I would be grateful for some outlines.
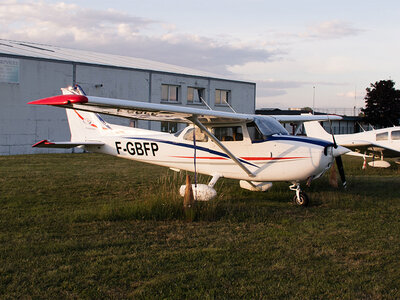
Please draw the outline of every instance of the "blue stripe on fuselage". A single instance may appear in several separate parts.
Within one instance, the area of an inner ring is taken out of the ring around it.
[[[146,140],[150,141],[163,143],[178,146],[194,149],[194,145],[193,144],[189,144],[163,140],[151,138],[133,137],[125,137],[123,138],[129,139]],[[209,149],[209,148],[198,146],[196,143],[196,149],[199,150],[203,151],[208,152],[215,155],[221,156],[225,158],[230,159],[230,157],[226,154],[225,153]],[[238,158],[239,161],[254,167],[258,168],[260,167],[247,161],[242,159]]]
[[[318,145],[322,147],[333,146],[333,142],[331,142],[315,138],[307,137],[294,136],[286,135],[273,135],[268,137],[266,141],[293,141],[310,144]]]

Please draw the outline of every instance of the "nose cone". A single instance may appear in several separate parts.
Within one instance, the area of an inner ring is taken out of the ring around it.
[[[335,157],[337,157],[347,153],[351,151],[349,149],[342,146],[339,146],[338,144],[337,148],[332,147],[332,155]]]

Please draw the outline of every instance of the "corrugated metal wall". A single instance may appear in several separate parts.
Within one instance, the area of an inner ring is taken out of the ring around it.
[[[255,84],[243,82],[163,72],[139,70],[72,62],[54,61],[47,59],[22,57],[0,53],[0,58],[7,60],[18,61],[18,80],[12,79],[11,76],[0,77],[0,155],[6,155],[57,152],[71,152],[71,150],[60,150],[34,149],[30,146],[41,139],[56,140],[60,141],[69,140],[70,136],[65,111],[59,108],[27,105],[29,101],[41,98],[60,94],[60,88],[79,83],[88,95],[102,96],[141,101],[161,102],[161,84],[174,84],[180,86],[181,100],[176,105],[192,105],[197,108],[206,106],[195,104],[187,104],[186,97],[187,87],[200,87],[206,90],[205,99],[213,109],[230,111],[227,106],[214,106],[214,99],[215,89],[225,89],[231,91],[231,104],[237,112],[246,113],[254,113],[255,107]],[[139,123],[139,127],[148,128],[159,130],[161,125],[157,122],[148,123],[143,121]],[[113,122],[128,125],[130,120],[112,118]]]

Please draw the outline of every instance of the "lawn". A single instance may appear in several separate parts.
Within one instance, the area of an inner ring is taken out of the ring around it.
[[[50,154],[46,155],[0,156],[0,298],[53,298],[140,298],[207,298],[333,298],[400,299],[400,167],[392,162],[392,168],[383,170],[369,168],[361,170],[362,160],[345,157],[344,164],[348,179],[348,190],[329,187],[327,176],[314,181],[311,187],[305,189],[312,200],[308,208],[297,207],[291,203],[293,192],[288,190],[288,183],[278,183],[265,194],[240,189],[237,181],[222,179],[215,185],[219,194],[215,200],[207,203],[196,203],[191,220],[182,210],[182,201],[177,192],[178,187],[184,183],[185,173],[176,173],[168,169],[96,154]],[[199,180],[206,182],[209,178],[203,175]]]

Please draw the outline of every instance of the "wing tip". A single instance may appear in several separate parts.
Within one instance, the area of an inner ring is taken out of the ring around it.
[[[59,96],[55,96],[36,100],[29,102],[28,103],[28,104],[35,105],[67,105],[77,103],[87,103],[89,99],[85,96],[81,95],[57,95]]]

